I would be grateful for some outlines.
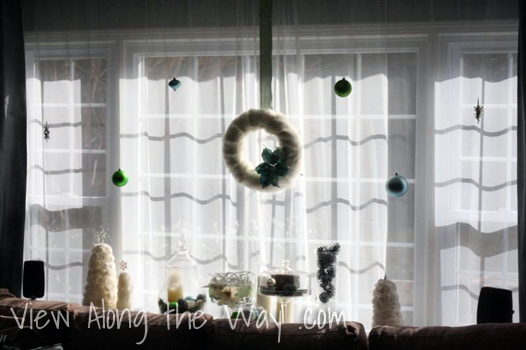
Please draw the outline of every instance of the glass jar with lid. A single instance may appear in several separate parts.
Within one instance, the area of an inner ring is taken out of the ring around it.
[[[166,264],[166,279],[160,290],[158,297],[159,312],[164,313],[168,311],[172,313],[195,312],[204,308],[207,299],[205,294],[203,294],[202,289],[197,277],[197,265],[194,259],[190,255],[189,251],[185,247],[185,241],[184,239],[179,242],[179,247],[175,254]]]
[[[258,279],[258,294],[267,297],[275,298],[277,302],[276,312],[279,320],[288,323],[293,321],[293,311],[290,302],[294,298],[309,296],[311,293],[311,274],[291,269],[289,260],[283,260],[281,268],[265,271],[261,273]]]
[[[266,296],[274,296],[282,298],[286,298],[306,296],[311,294],[311,277],[308,273],[297,271],[291,268],[289,260],[283,260],[281,268],[262,272],[258,280],[260,283],[258,290],[259,294]]]

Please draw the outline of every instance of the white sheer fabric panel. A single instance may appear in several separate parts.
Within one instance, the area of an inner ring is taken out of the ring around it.
[[[438,82],[435,125],[435,233],[440,250],[440,256],[441,324],[468,324],[476,320],[478,293],[481,287],[488,286],[513,290],[514,310],[518,310],[517,214],[516,163],[517,83],[516,36],[499,37],[499,44],[494,44],[495,37],[488,35],[482,38],[468,38],[462,43],[450,44],[446,53],[452,59],[447,71],[443,73],[444,81]],[[478,99],[484,107],[484,113],[479,123],[474,116],[474,108]],[[518,311],[513,317],[518,323]]]
[[[84,55],[80,58],[51,58],[37,50],[28,51],[27,87],[28,107],[28,166],[26,255],[30,259],[40,259],[46,262],[47,271],[46,286],[46,296],[50,299],[63,299],[67,301],[80,302],[90,250],[97,238],[96,233],[103,227],[108,228],[110,204],[109,199],[110,187],[106,169],[109,155],[107,144],[107,119],[108,103],[107,60]],[[49,126],[50,140],[44,140],[43,133],[45,125]]]
[[[123,209],[122,232],[126,232],[122,244],[124,260],[139,262],[130,266],[141,286],[158,286],[164,277],[163,265],[176,248],[178,236],[184,235],[198,263],[201,280],[206,281],[210,272],[246,269],[257,272],[266,268],[280,266],[282,259],[291,259],[293,267],[315,272],[314,252],[319,245],[340,242],[343,246],[339,271],[339,301],[349,316],[353,311],[366,322],[370,295],[375,282],[383,275],[387,226],[387,196],[383,188],[387,172],[387,79],[386,54],[302,55],[279,55],[275,56],[274,109],[285,112],[301,132],[305,143],[305,168],[294,189],[274,196],[250,191],[238,185],[227,172],[222,161],[221,136],[233,118],[249,108],[258,107],[256,61],[253,55],[168,57],[140,57],[133,90],[146,92],[137,98],[142,106],[125,114],[128,121],[137,114],[138,120],[121,125],[121,164],[137,180],[122,189],[121,205]],[[331,87],[340,76],[349,76],[358,92],[355,98],[364,103],[353,104],[347,99],[336,99]],[[249,136],[247,154],[254,163],[258,163],[263,145],[272,148],[277,144],[274,137],[262,133]],[[138,302],[151,309],[155,308],[156,288],[146,288],[138,296]],[[182,81],[183,87],[175,93],[167,90],[167,82],[173,74]],[[135,99],[121,95],[121,111],[132,107],[126,102]],[[137,213],[132,221],[124,219],[131,213]],[[297,64],[305,65],[303,72]]]

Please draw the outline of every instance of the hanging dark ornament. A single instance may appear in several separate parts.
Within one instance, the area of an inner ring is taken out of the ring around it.
[[[387,192],[389,196],[397,198],[400,197],[404,196],[408,191],[408,183],[405,177],[402,176],[397,173],[395,173],[395,175],[389,178],[386,183],[385,186]]]
[[[125,186],[128,182],[129,178],[128,174],[120,169],[119,170],[115,172],[112,176],[112,181],[115,186],[121,187]]]
[[[351,83],[344,78],[343,78],[334,84],[334,91],[338,96],[342,97],[346,97],[350,95],[352,91],[352,87]]]
[[[47,122],[46,122],[43,132],[44,136],[44,140],[47,142],[50,138],[50,132],[49,127]]]
[[[169,81],[168,86],[175,91],[181,87],[182,85],[181,81],[177,79],[174,77],[173,79]]]
[[[477,99],[477,104],[474,108],[474,113],[475,119],[477,120],[477,124],[481,122],[480,121],[483,115],[484,111],[484,107],[479,104],[479,99]]]

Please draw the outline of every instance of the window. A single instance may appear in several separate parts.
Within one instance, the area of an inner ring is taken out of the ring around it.
[[[501,36],[485,38],[466,37],[461,43],[458,39],[444,38],[447,50],[444,54],[450,61],[448,71],[443,71],[445,79],[439,85],[435,137],[435,216],[437,232],[440,236],[441,257],[442,322],[446,324],[470,324],[476,315],[479,289],[484,286],[492,286],[513,290],[516,303],[518,298],[517,226],[517,176],[516,163],[517,85],[516,36]],[[474,118],[474,108],[478,99],[485,109],[480,123]]]
[[[212,38],[164,33],[163,40],[111,33],[115,40],[81,53],[59,43],[44,47],[30,47],[28,63],[31,144],[28,234],[30,257],[44,259],[48,268],[48,298],[81,302],[90,250],[101,227],[107,228],[117,261],[126,260],[135,285],[134,307],[157,311],[157,294],[164,278],[164,266],[183,235],[199,267],[199,276],[204,285],[212,272],[247,269],[255,272],[280,265],[283,258],[290,258],[293,268],[316,271],[315,248],[338,241],[343,247],[338,270],[338,300],[348,319],[358,320],[370,329],[372,291],[377,280],[386,274],[397,284],[406,325],[429,323],[428,305],[442,307],[436,316],[443,325],[471,323],[481,280],[515,288],[512,232],[516,224],[515,161],[514,153],[516,108],[515,93],[516,59],[512,42],[464,34],[451,37],[415,28],[374,35],[353,35],[330,27],[321,39],[300,34],[281,37],[274,45],[273,78],[274,108],[286,114],[298,128],[304,141],[304,172],[294,189],[275,195],[262,195],[237,186],[222,162],[222,136],[232,119],[247,109],[259,106],[258,63],[253,38],[238,37],[238,32]],[[263,146],[274,148],[276,139],[263,133],[249,136],[246,151],[253,164],[258,162]],[[396,199],[386,196],[385,180],[396,172],[408,178],[410,189],[406,196]],[[354,84],[351,98],[341,99],[332,93],[333,84],[344,76]],[[111,173],[121,166],[131,176],[128,185],[119,189],[109,184]],[[486,113],[479,126],[474,120],[472,109],[479,94]],[[168,81],[175,75],[184,85],[176,93],[167,88]],[[42,141],[42,126],[47,121],[51,129],[51,141]],[[500,230],[498,236],[485,234]],[[490,254],[481,258],[491,245]]]

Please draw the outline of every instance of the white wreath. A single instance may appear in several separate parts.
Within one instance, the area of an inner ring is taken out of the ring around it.
[[[249,188],[263,192],[276,193],[293,186],[295,180],[299,174],[301,166],[303,149],[301,139],[294,125],[283,115],[272,110],[250,109],[240,115],[232,121],[224,136],[223,149],[224,160],[237,182]],[[280,187],[276,187],[271,185],[263,188],[260,182],[260,176],[255,170],[255,166],[245,158],[244,150],[245,146],[245,139],[248,133],[259,130],[263,129],[267,132],[276,136],[279,141],[279,145],[285,150],[287,158],[288,174],[284,177],[280,177],[278,183]]]

